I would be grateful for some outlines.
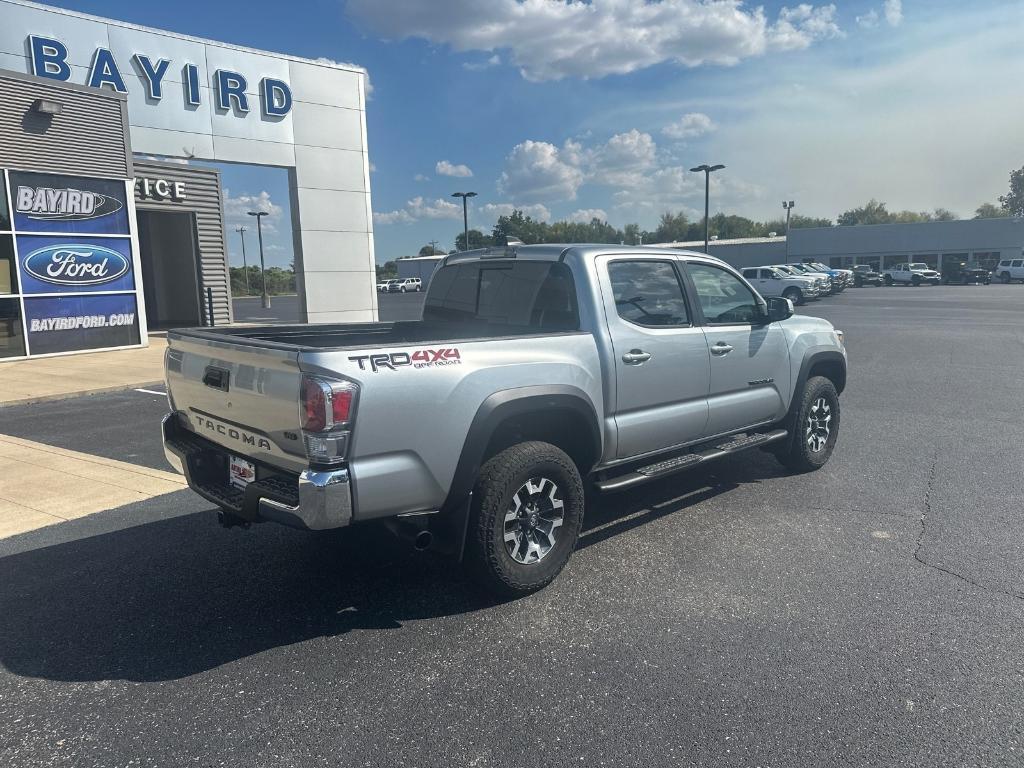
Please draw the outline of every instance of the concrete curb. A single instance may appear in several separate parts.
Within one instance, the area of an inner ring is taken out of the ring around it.
[[[58,401],[93,395],[125,391],[140,388],[163,386],[165,382],[161,379],[156,381],[136,382],[122,384],[43,396],[18,399],[14,400],[0,401],[0,411],[8,407]]]

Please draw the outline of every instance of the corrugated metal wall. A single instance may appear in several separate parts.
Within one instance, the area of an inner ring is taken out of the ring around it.
[[[4,137],[0,145],[0,167],[98,177],[127,178],[131,176],[131,156],[127,136],[127,118],[125,97],[111,92],[72,86],[45,79],[0,73],[0,136]],[[31,109],[33,102],[41,98],[56,100],[63,106],[60,114],[52,116],[38,114]]]
[[[141,197],[137,182],[135,197],[137,209],[195,212],[200,254],[204,315],[205,316],[206,287],[212,288],[216,324],[225,324],[233,320],[224,226],[222,192],[219,172],[213,169],[183,164],[135,160],[135,178],[165,179],[169,182],[183,182],[185,189],[185,200],[157,200]]]

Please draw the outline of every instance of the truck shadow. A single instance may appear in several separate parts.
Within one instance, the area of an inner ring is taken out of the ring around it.
[[[130,680],[143,682],[179,679],[274,648],[321,637],[335,637],[357,629],[376,631],[400,628],[404,621],[461,614],[495,607],[463,577],[459,565],[435,556],[414,553],[380,528],[361,527],[313,536],[266,524],[247,531],[220,529],[213,511],[193,513],[0,557],[0,664],[16,675],[64,681]],[[642,490],[603,499],[590,510],[580,546],[581,550],[769,474],[771,463],[732,461],[698,477],[681,477],[652,484]]]

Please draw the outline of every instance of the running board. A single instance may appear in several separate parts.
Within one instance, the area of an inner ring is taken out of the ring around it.
[[[787,438],[788,432],[783,429],[779,429],[770,432],[736,436],[722,443],[713,445],[697,452],[684,454],[665,460],[638,468],[625,474],[597,482],[596,487],[601,493],[620,491],[663,478],[670,475],[728,455],[769,444]]]

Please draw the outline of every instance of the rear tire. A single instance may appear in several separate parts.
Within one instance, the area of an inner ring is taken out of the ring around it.
[[[840,418],[840,410],[838,394],[832,381],[824,377],[818,376],[809,379],[804,386],[791,428],[792,436],[774,453],[782,464],[793,471],[802,473],[818,470],[828,462],[838,437]]]
[[[474,490],[466,559],[467,567],[485,590],[505,598],[516,598],[541,589],[553,581],[565,566],[575,548],[583,520],[585,497],[582,481],[576,465],[566,453],[550,443],[531,441],[514,445],[491,458],[480,470]]]

